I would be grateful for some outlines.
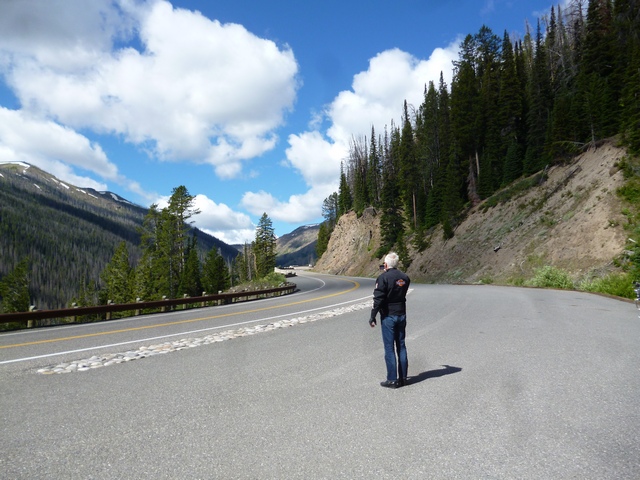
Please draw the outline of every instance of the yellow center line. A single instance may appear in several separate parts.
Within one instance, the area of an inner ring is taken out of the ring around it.
[[[344,291],[310,299],[293,302],[282,305],[277,305],[242,311],[222,314],[206,317],[176,321],[159,324],[121,329],[104,332],[100,332],[50,339],[0,346],[0,349],[29,346],[64,341],[122,333],[183,324],[233,316],[243,314],[252,313],[291,306],[328,298],[352,292],[361,286],[358,282],[350,280],[344,280],[354,284],[354,287]]]

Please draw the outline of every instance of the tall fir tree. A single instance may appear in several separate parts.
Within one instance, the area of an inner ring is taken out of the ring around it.
[[[257,225],[255,240],[253,246],[253,253],[255,258],[256,268],[256,274],[258,278],[262,278],[273,272],[276,265],[276,238],[272,222],[266,213],[264,212]]]
[[[499,96],[499,118],[501,129],[501,144],[499,155],[504,161],[502,184],[507,184],[520,177],[522,173],[522,166],[523,162],[521,145],[524,140],[523,135],[523,102],[521,84],[517,75],[516,59],[513,46],[506,30],[503,35],[501,54],[500,83]]]
[[[480,112],[480,104],[477,77],[475,67],[475,38],[471,35],[467,35],[462,43],[459,58],[454,64],[454,73],[451,91],[451,107],[452,129],[454,136],[454,141],[455,168],[459,173],[468,172],[467,183],[467,194],[473,205],[479,203],[480,199],[477,192],[477,185],[479,166]]]
[[[380,203],[381,175],[381,165],[380,154],[377,140],[376,139],[375,129],[372,125],[367,170],[367,187],[369,195],[369,204],[374,207],[379,207]]]
[[[30,303],[29,285],[30,281],[30,261],[28,257],[24,257],[17,264],[15,268],[3,277],[0,281],[0,312],[4,313],[25,312],[29,311]]]
[[[525,153],[523,169],[525,174],[529,175],[543,168],[549,161],[544,155],[544,150],[550,113],[553,107],[549,78],[547,53],[543,39],[540,22],[538,22],[535,43],[535,50],[529,54],[534,58],[530,74],[527,93],[529,108],[527,121],[528,127],[527,147]]]
[[[397,160],[400,141],[400,131],[392,125],[391,139],[390,144],[385,144],[385,154],[383,170],[383,183],[381,195],[381,207],[382,211],[380,219],[380,226],[381,242],[380,249],[377,256],[381,256],[391,250],[397,242],[403,235],[404,230],[402,204],[401,194],[397,178],[399,169]]]
[[[190,297],[201,296],[203,289],[201,281],[201,270],[197,247],[197,237],[193,236],[188,242],[185,257],[186,257],[185,266],[181,274],[180,282],[178,292],[179,296],[186,295]]]
[[[229,270],[223,257],[218,249],[212,248],[207,254],[202,269],[202,274],[201,276],[203,289],[210,294],[215,294],[227,290],[231,285]]]
[[[101,275],[101,279],[104,286],[99,295],[100,300],[103,304],[110,300],[117,304],[130,303],[136,299],[131,297],[133,296],[132,281],[132,269],[129,259],[129,254],[126,242],[122,241],[117,247],[112,258],[103,271]]]
[[[352,194],[347,178],[346,174],[342,165],[341,166],[341,170],[339,187],[338,198],[338,217],[339,217],[347,213],[352,209],[353,203],[353,199]]]
[[[418,155],[416,153],[416,148],[413,129],[409,115],[407,103],[405,99],[403,113],[402,131],[398,147],[399,175],[397,181],[402,198],[404,210],[406,214],[408,223],[414,231],[419,228],[418,220],[422,223],[424,216],[424,209],[426,202],[426,193],[422,179],[423,178],[421,166]]]

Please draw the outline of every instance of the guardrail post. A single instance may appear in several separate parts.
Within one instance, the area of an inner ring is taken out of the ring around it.
[[[74,315],[70,317],[72,323],[75,323],[76,321],[76,316]],[[78,308],[78,306],[76,302],[73,302],[71,306],[75,309],[76,308]]]
[[[166,307],[164,304],[161,308],[161,312],[166,312]],[[163,295],[162,298],[163,301],[166,300],[166,295]]]
[[[29,320],[27,323],[27,328],[33,328],[36,324],[34,320]],[[29,308],[29,312],[32,312],[37,310],[35,306],[33,305],[32,304]]]
[[[134,315],[136,316],[140,315],[140,309],[136,309]],[[141,301],[142,301],[140,297],[137,297],[136,299],[136,303],[141,303]]]
[[[204,307],[206,306],[206,302],[204,300],[202,303],[201,301],[201,306]],[[206,291],[203,291],[202,294],[203,297],[206,296]]]
[[[106,316],[106,320],[110,320],[111,318],[111,312],[109,311],[107,311],[105,315]],[[113,303],[113,301],[109,299],[108,301],[107,299],[107,305],[112,305]]]
[[[187,309],[187,304],[185,303],[182,305],[182,309],[185,310]],[[183,298],[188,298],[188,295],[187,294],[183,294]]]

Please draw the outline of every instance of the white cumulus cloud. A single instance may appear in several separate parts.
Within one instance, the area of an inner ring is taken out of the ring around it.
[[[0,161],[22,161],[36,166],[76,186],[105,190],[106,185],[93,179],[76,174],[73,167],[77,167],[98,174],[103,178],[118,181],[119,177],[117,167],[111,163],[99,145],[92,143],[85,137],[72,130],[54,122],[31,117],[23,112],[0,107]]]
[[[369,69],[354,75],[351,90],[340,92],[326,108],[325,114],[331,125],[325,133],[315,130],[288,136],[289,147],[286,151],[287,163],[303,177],[309,188],[304,194],[294,195],[285,201],[279,201],[272,195],[263,191],[246,193],[243,198],[243,206],[255,214],[268,208],[272,218],[293,223],[309,221],[320,217],[323,200],[338,188],[340,164],[348,158],[350,142],[355,138],[370,137],[372,125],[378,134],[382,134],[385,126],[389,126],[392,120],[399,126],[404,100],[417,109],[423,101],[425,87],[431,80],[438,87],[441,72],[448,86],[451,81],[453,60],[457,59],[459,42],[454,42],[447,47],[434,50],[428,60],[419,59],[399,49],[385,50],[369,60]]]
[[[174,8],[168,1],[133,2],[126,0],[88,2],[73,1],[26,0],[12,3],[0,25],[9,26],[0,39],[0,66],[24,109],[76,129],[89,129],[99,133],[116,133],[132,143],[148,147],[161,159],[211,163],[220,177],[233,177],[241,171],[243,161],[258,156],[274,147],[276,140],[274,130],[282,124],[284,113],[292,108],[298,86],[298,66],[291,49],[253,35],[240,25],[219,23],[196,12]]]
[[[199,229],[223,241],[228,244],[242,244],[246,242],[251,242],[255,237],[255,227],[252,223],[248,215],[234,211],[228,206],[222,203],[217,203],[210,199],[204,195],[200,194],[195,196],[194,203],[194,207],[201,212],[193,217],[193,219]]]

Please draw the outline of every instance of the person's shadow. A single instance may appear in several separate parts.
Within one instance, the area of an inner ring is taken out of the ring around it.
[[[409,376],[406,385],[410,385],[418,383],[428,379],[433,378],[440,377],[460,372],[463,369],[461,368],[448,365],[442,365],[444,368],[433,370],[423,372],[415,376]]]

